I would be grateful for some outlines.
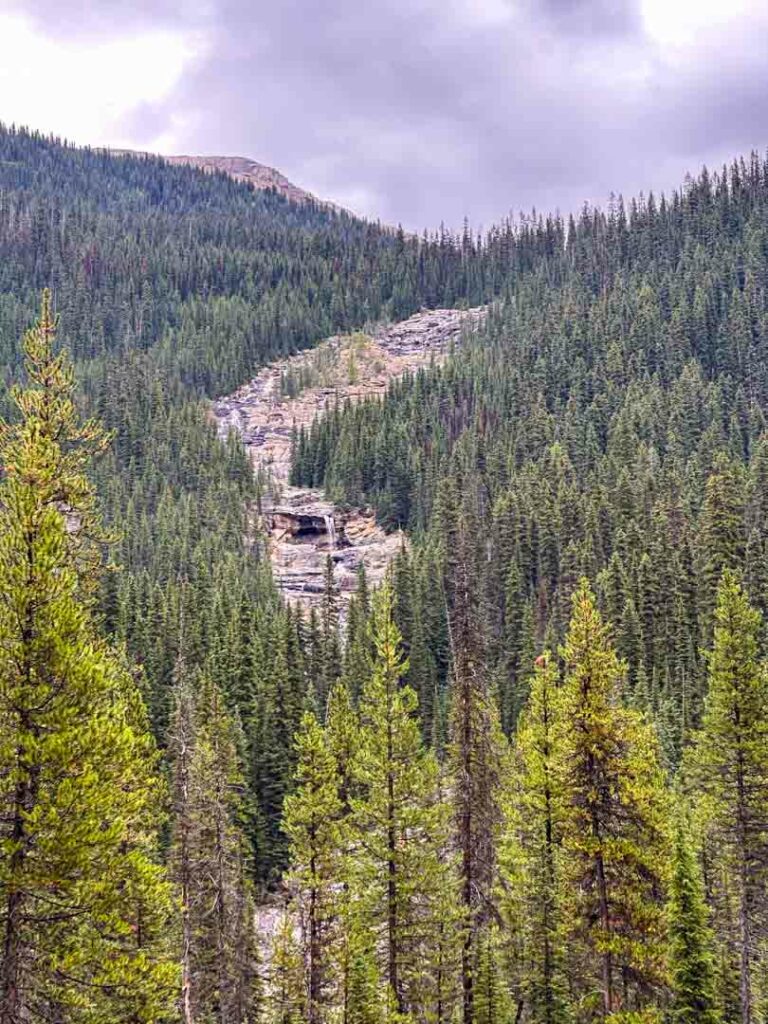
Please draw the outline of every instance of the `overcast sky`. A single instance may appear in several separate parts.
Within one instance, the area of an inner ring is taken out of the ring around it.
[[[0,120],[50,131],[80,143],[134,147],[166,153],[247,156],[279,168],[296,183],[367,216],[417,229],[440,224],[486,226],[513,211],[577,209],[585,201],[604,204],[610,194],[669,189],[704,163],[717,167],[730,156],[768,147],[768,0],[131,0],[0,0]]]

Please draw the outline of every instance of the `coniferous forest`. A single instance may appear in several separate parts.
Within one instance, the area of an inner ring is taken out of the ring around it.
[[[0,1024],[589,1024],[767,1024],[768,985],[768,163],[757,155],[687,181],[674,195],[622,201],[571,219],[526,217],[487,232],[414,236],[158,159],[83,150],[22,130],[0,129],[0,1012]],[[371,504],[385,529],[404,528],[409,537],[380,588],[360,580],[346,616],[329,585],[320,615],[306,617],[279,597],[254,511],[261,489],[238,437],[218,438],[209,401],[238,387],[265,364],[338,333],[440,306],[490,306],[485,324],[446,361],[394,382],[384,398],[336,408],[294,437],[291,478],[351,506]]]

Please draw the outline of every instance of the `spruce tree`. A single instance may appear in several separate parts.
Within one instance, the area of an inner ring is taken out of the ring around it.
[[[66,353],[54,354],[55,323],[47,293],[39,320],[23,339],[29,387],[12,391],[21,419],[0,429],[0,456],[5,474],[0,487],[0,916],[2,931],[2,963],[0,967],[0,1022],[10,1024],[34,1020],[151,1022],[171,1019],[178,972],[166,944],[175,926],[170,890],[157,860],[156,837],[164,798],[145,710],[133,680],[120,654],[96,634],[93,600],[100,576],[102,534],[88,473],[92,457],[104,451],[107,439],[95,421],[79,422],[75,407],[73,374]]]
[[[352,799],[350,885],[359,900],[365,929],[374,935],[383,1006],[391,1004],[395,1012],[420,1014],[425,1000],[424,965],[432,961],[440,935],[439,912],[449,879],[440,860],[440,840],[447,826],[446,807],[437,797],[437,763],[424,747],[416,712],[416,693],[402,681],[408,667],[400,648],[400,636],[393,619],[392,586],[387,579],[373,599],[372,634],[375,651],[373,671],[364,684],[360,702],[360,737],[354,763],[354,776],[357,793]]]
[[[474,1021],[474,974],[478,937],[493,913],[496,872],[496,842],[501,819],[499,795],[500,768],[503,746],[497,708],[490,692],[486,661],[485,640],[478,597],[478,557],[476,524],[473,513],[458,509],[456,494],[449,488],[445,500],[447,579],[452,678],[449,762],[452,778],[455,841],[459,852],[460,896],[464,915],[462,958],[462,1012],[464,1024]]]
[[[309,1024],[319,1024],[326,1019],[334,998],[333,953],[338,941],[340,889],[342,883],[343,847],[340,816],[344,806],[339,794],[340,780],[333,751],[321,726],[312,712],[305,712],[296,741],[298,760],[295,776],[295,790],[285,798],[283,827],[290,841],[291,868],[287,881],[295,893],[293,908],[297,913],[304,939],[304,962],[306,966],[307,1018]]]
[[[668,908],[670,943],[670,960],[673,994],[671,1017],[675,1024],[720,1024],[722,1018],[716,1010],[713,940],[700,869],[685,824],[680,820],[677,828]]]
[[[617,657],[587,581],[583,580],[574,596],[572,621],[562,653],[566,668],[561,707],[565,727],[559,753],[560,784],[564,802],[563,839],[564,890],[569,896],[562,910],[569,925],[569,977],[580,1002],[593,1006],[601,1017],[610,1018],[619,1013],[659,1012],[665,994],[667,938],[664,913],[669,858],[668,805],[655,735],[639,714],[620,706],[624,667]]]
[[[258,958],[254,928],[254,904],[250,878],[250,853],[247,841],[241,742],[236,721],[226,708],[221,691],[206,675],[196,676],[198,692],[192,703],[188,680],[179,683],[169,749],[171,754],[175,812],[171,854],[172,870],[183,895],[183,972],[182,1009],[186,1021],[212,1020],[222,1024],[253,1024],[259,1011]]]
[[[719,583],[724,569],[736,570],[741,566],[745,551],[744,488],[741,470],[722,455],[707,480],[699,528],[698,550],[702,562],[700,571],[702,608],[704,613],[704,638],[708,647],[712,639],[713,617]]]
[[[515,748],[515,768],[510,796],[509,843],[513,877],[509,880],[514,892],[513,925],[518,931],[521,943],[519,987],[528,1012],[539,1024],[561,1024],[568,1019],[567,980],[565,973],[564,924],[562,913],[562,853],[561,846],[564,814],[562,782],[558,774],[558,756],[564,728],[560,713],[559,680],[556,663],[548,652],[537,659],[527,705],[519,718]]]
[[[477,945],[476,960],[474,970],[475,977],[474,1024],[507,1024],[514,1019],[507,975],[503,965],[500,947],[499,929],[495,924],[483,930]],[[531,1019],[537,1021],[546,1019],[533,1016]]]
[[[171,792],[173,823],[173,839],[170,863],[170,868],[177,885],[181,904],[181,991],[180,1000],[183,1024],[193,1024],[192,993],[193,948],[194,944],[193,922],[190,914],[193,883],[192,872],[192,855],[195,825],[191,795],[191,771],[195,734],[194,695],[186,674],[186,665],[181,657],[177,662],[173,698],[174,702],[168,738],[168,755],[171,766]]]
[[[699,796],[699,812],[704,824],[707,858],[713,863],[713,874],[727,881],[735,900],[736,938],[740,968],[740,1007],[742,1024],[753,1024],[757,1019],[755,980],[765,966],[761,940],[766,928],[765,894],[768,881],[768,676],[758,657],[762,618],[750,605],[737,575],[725,570],[719,587],[714,617],[714,643],[708,658],[709,686],[700,730],[690,755],[691,770]],[[720,894],[727,904],[727,893]]]

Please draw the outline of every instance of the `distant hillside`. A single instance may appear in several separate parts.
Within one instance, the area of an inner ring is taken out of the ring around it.
[[[276,169],[251,159],[237,156],[208,156],[175,155],[161,157],[169,164],[195,167],[210,173],[224,172],[236,180],[246,182],[261,190],[272,189],[295,203],[312,202],[329,208],[340,209],[336,204],[321,199],[296,185]],[[134,151],[113,149],[109,151],[116,155],[145,155]]]

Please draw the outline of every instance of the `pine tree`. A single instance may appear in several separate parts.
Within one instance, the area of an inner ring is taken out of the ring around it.
[[[506,973],[502,965],[499,936],[497,926],[493,925],[483,930],[477,945],[476,963],[474,970],[475,977],[474,1024],[509,1024],[514,1018]],[[537,1021],[546,1019],[533,1016],[531,1019]]]
[[[768,876],[768,675],[757,659],[762,625],[760,614],[752,608],[735,573],[725,571],[720,584],[714,618],[714,643],[708,658],[709,686],[701,727],[689,760],[700,799],[700,814],[704,823],[707,855],[734,891],[737,941],[740,964],[740,1003],[742,1024],[756,1022],[755,976],[765,967],[760,940],[766,925],[765,893]]]
[[[290,789],[295,762],[294,740],[306,702],[304,673],[295,656],[296,635],[293,621],[283,612],[274,616],[268,638],[271,654],[257,689],[248,727],[249,771],[250,790],[257,804],[259,813],[259,828],[255,838],[257,876],[261,881],[275,882],[285,864],[287,851],[287,839],[280,829],[280,819],[285,795]]]
[[[685,825],[680,821],[677,828],[668,912],[670,940],[670,955],[673,995],[671,1016],[675,1024],[719,1024],[722,1018],[716,1011],[715,990],[715,969],[713,951],[713,939],[700,871]]]
[[[21,417],[15,426],[1,425],[0,444],[4,476],[0,491],[0,919],[2,923],[2,964],[0,968],[0,1021],[5,1024],[34,1020],[154,1022],[171,1018],[177,971],[164,941],[174,927],[170,889],[157,862],[155,844],[163,795],[144,707],[122,656],[99,638],[94,627],[94,596],[99,582],[102,534],[87,471],[92,457],[104,450],[107,439],[95,422],[79,423],[74,404],[74,376],[65,353],[53,354],[55,325],[46,293],[39,321],[23,339],[29,387],[12,392]]]
[[[333,750],[329,748],[325,733],[313,714],[306,711],[296,741],[298,757],[294,791],[285,798],[283,827],[290,840],[291,868],[287,883],[296,893],[295,904],[304,937],[308,1000],[306,1017],[310,1024],[319,1024],[326,1019],[334,997],[332,961],[334,946],[338,941],[339,913],[339,891],[342,881],[342,861],[343,847],[340,818],[343,806],[339,793],[340,782]]]
[[[172,769],[171,790],[173,825],[173,841],[170,867],[178,888],[181,905],[181,1011],[184,1024],[193,1024],[192,995],[193,947],[194,941],[190,910],[193,884],[192,871],[192,856],[195,822],[192,812],[191,785],[191,770],[195,736],[194,695],[186,675],[186,665],[180,657],[175,670],[174,703],[169,733],[168,755]]]
[[[363,686],[360,704],[360,740],[354,763],[354,776],[359,795],[352,797],[352,846],[350,885],[359,900],[365,929],[374,935],[379,975],[383,987],[382,1006],[391,1002],[396,1013],[419,1013],[424,1000],[423,966],[431,960],[439,932],[435,919],[446,881],[437,846],[447,824],[445,805],[437,799],[437,767],[434,757],[424,749],[416,713],[416,694],[402,680],[408,666],[401,653],[399,633],[393,619],[391,583],[387,580],[373,598],[372,633],[376,653],[372,673]]]
[[[471,517],[456,511],[456,496],[449,492],[447,498],[447,577],[452,670],[451,726],[449,758],[452,777],[456,843],[460,853],[461,900],[464,912],[462,962],[462,1011],[464,1024],[474,1021],[474,966],[478,936],[492,914],[494,885],[496,881],[496,840],[501,818],[499,799],[499,782],[502,742],[497,709],[491,696],[485,661],[485,648],[477,590],[477,567],[476,534]]]
[[[519,719],[515,746],[516,768],[510,800],[511,856],[513,876],[510,881],[514,891],[514,922],[522,941],[520,989],[529,1014],[540,1024],[560,1024],[568,1019],[561,881],[561,845],[564,815],[562,781],[558,776],[558,755],[564,726],[559,713],[559,681],[556,663],[548,652],[537,658],[527,706]]]
[[[722,456],[707,480],[704,503],[701,515],[698,546],[702,562],[701,571],[702,603],[705,619],[705,637],[707,645],[711,642],[712,630],[712,620],[718,587],[724,569],[735,570],[741,566],[745,548],[745,534],[743,481],[739,469]]]
[[[290,913],[284,912],[274,936],[271,952],[268,989],[269,999],[267,1018],[269,1024],[306,1024],[306,991],[303,959],[296,932],[295,922]]]
[[[668,809],[656,738],[639,714],[621,707],[620,701],[624,668],[615,653],[587,582],[583,580],[573,598],[573,617],[562,653],[566,670],[562,699],[563,721],[567,723],[560,749],[560,771],[565,811],[563,827],[564,890],[570,897],[562,910],[569,925],[570,978],[581,1000],[607,1019],[618,1013],[652,1011],[662,1003],[666,981],[666,934],[663,905],[666,889],[668,865]]]
[[[500,699],[502,723],[507,735],[513,730],[519,712],[524,703],[524,695],[521,691],[529,666],[526,662],[526,638],[525,620],[527,605],[524,593],[522,575],[517,561],[512,561],[506,579],[504,594],[503,649],[504,677]]]
[[[169,750],[172,756],[175,813],[171,860],[183,900],[183,971],[182,1010],[187,1021],[214,1020],[222,1024],[253,1024],[259,1009],[257,966],[258,959],[253,924],[254,906],[249,876],[249,853],[245,830],[244,778],[242,768],[242,743],[237,724],[226,708],[220,689],[207,677],[198,675],[193,708],[188,681],[179,684]]]

